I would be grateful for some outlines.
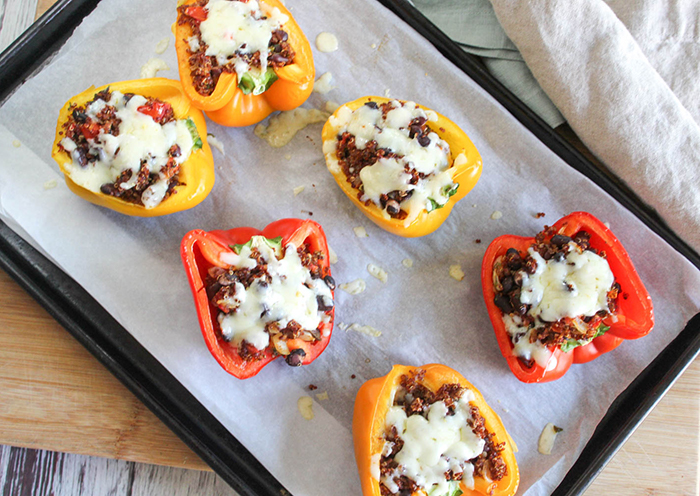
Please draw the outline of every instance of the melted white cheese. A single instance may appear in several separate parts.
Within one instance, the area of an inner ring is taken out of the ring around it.
[[[614,276],[606,259],[588,250],[579,253],[575,244],[571,241],[567,256],[561,261],[545,260],[532,247],[527,252],[537,263],[537,269],[533,275],[524,274],[520,298],[521,303],[532,305],[528,313],[536,320],[529,328],[518,316],[503,315],[504,325],[514,344],[513,354],[527,360],[532,359],[542,367],[553,366],[549,362],[552,355],[544,345],[538,340],[530,342],[533,330],[547,322],[555,322],[565,317],[593,316],[600,310],[609,311],[607,296],[614,282]]]
[[[260,51],[260,67],[266,68],[269,51],[269,43],[272,36],[272,32],[278,29],[289,20],[276,6],[268,12],[263,12],[257,0],[250,0],[246,2],[223,0],[210,0],[205,7],[208,12],[207,19],[201,22],[200,27],[202,41],[208,46],[205,55],[210,56],[215,56],[219,65],[226,65],[233,57],[235,72],[240,75],[250,71],[250,66],[245,58],[235,56],[239,54],[251,54]]]
[[[279,148],[287,144],[293,139],[297,132],[312,124],[325,121],[330,114],[317,109],[299,107],[289,111],[283,111],[269,118],[267,125],[260,123],[254,129],[255,135],[262,139],[266,140],[271,147]]]
[[[317,37],[315,41],[317,49],[321,52],[328,53],[336,51],[338,48],[338,41],[337,37],[333,34],[328,32],[321,32]]]
[[[529,328],[523,324],[522,320],[519,316],[509,315],[503,315],[506,330],[509,334],[514,345],[513,354],[526,360],[534,360],[539,366],[546,367],[552,355],[547,348],[539,341],[530,342],[530,337],[534,328]]]
[[[257,279],[246,289],[239,283],[235,283],[235,293],[229,303],[237,309],[229,314],[219,313],[218,320],[223,336],[237,345],[244,340],[259,350],[265,349],[269,344],[271,336],[264,330],[268,322],[278,322],[280,328],[284,328],[291,320],[295,320],[303,329],[312,330],[317,329],[326,313],[319,311],[317,297],[321,297],[326,305],[332,305],[332,294],[326,283],[321,279],[312,279],[309,269],[302,265],[296,247],[290,243],[286,248],[283,258],[259,236],[253,236],[251,246],[244,246],[238,254],[230,252],[221,256],[221,261],[236,268],[252,268],[258,265],[256,260],[250,257],[252,248],[257,248],[267,264],[267,271],[271,278],[269,284]]]
[[[123,94],[114,90],[109,103],[99,99],[86,107],[86,114],[95,121],[98,113],[107,105],[114,106],[116,110],[115,114],[120,120],[118,136],[102,132],[93,139],[89,139],[90,153],[97,156],[98,160],[82,168],[75,157],[76,144],[69,138],[65,138],[60,142],[64,149],[73,155],[72,162],[63,166],[72,180],[78,185],[95,193],[99,193],[102,185],[115,182],[124,171],[131,170],[133,175],[130,180],[122,184],[121,188],[125,190],[135,186],[142,160],[146,160],[151,174],[160,172],[161,168],[168,163],[168,151],[174,145],[178,145],[182,153],[174,159],[179,165],[188,159],[192,151],[193,141],[185,120],[176,120],[161,126],[148,115],[138,112],[138,108],[146,103],[147,99],[139,95],[134,95],[126,104]],[[168,179],[161,177],[142,194],[142,202],[147,209],[155,207],[162,201],[168,186]]]
[[[538,263],[534,275],[524,275],[520,298],[521,302],[532,305],[530,315],[537,317],[546,322],[555,322],[565,317],[592,316],[601,310],[608,311],[607,295],[614,282],[614,276],[606,259],[588,250],[578,253],[575,243],[570,243],[570,251],[562,261],[545,260],[531,247],[528,254]]]
[[[385,422],[386,429],[396,428],[398,435],[404,442],[402,449],[395,455],[395,460],[399,465],[393,472],[381,477],[381,481],[392,493],[398,493],[398,487],[392,479],[405,474],[427,493],[442,494],[448,490],[449,485],[444,475],[447,470],[463,474],[462,482],[469,488],[473,488],[474,483],[473,476],[474,466],[467,461],[483,453],[485,441],[474,434],[466,421],[471,418],[469,402],[475,399],[473,393],[467,390],[456,404],[455,415],[447,416],[448,409],[445,403],[441,401],[433,403],[428,410],[427,418],[415,414],[407,417],[402,407],[393,406],[389,409]],[[388,442],[385,451],[391,446]]]
[[[380,205],[380,196],[394,191],[412,191],[411,197],[401,203],[401,208],[409,214],[403,224],[409,226],[423,210],[431,211],[434,206],[430,200],[439,206],[445,205],[449,199],[447,192],[453,185],[449,145],[434,132],[428,133],[429,143],[425,148],[418,141],[417,137],[409,138],[409,125],[415,118],[422,117],[429,122],[437,122],[437,115],[434,111],[420,109],[414,102],[403,102],[392,100],[393,108],[384,117],[380,109],[364,105],[353,111],[346,106],[341,107],[330,119],[330,123],[337,131],[334,136],[346,132],[354,135],[357,149],[364,149],[369,141],[376,141],[379,148],[386,148],[403,157],[397,158],[382,158],[372,165],[364,167],[359,173],[364,189],[363,201],[370,200],[376,205]],[[324,142],[324,149],[329,169],[334,173],[338,173],[340,169],[336,155],[337,141],[334,139]],[[405,166],[427,176],[414,185],[410,184],[411,175],[405,172]],[[385,217],[390,218],[388,212],[382,211]]]

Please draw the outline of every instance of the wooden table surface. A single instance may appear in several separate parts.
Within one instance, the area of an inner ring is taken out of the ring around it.
[[[0,270],[0,446],[0,484],[2,495],[23,494],[146,494],[150,495],[199,494],[234,495],[219,478],[207,471],[208,467],[196,456],[13,281]],[[615,496],[646,495],[699,495],[700,437],[700,362],[694,362],[584,494]],[[12,10],[18,24],[44,12],[55,0],[7,0],[1,4],[7,14]],[[0,44],[22,32],[5,19],[0,30]]]

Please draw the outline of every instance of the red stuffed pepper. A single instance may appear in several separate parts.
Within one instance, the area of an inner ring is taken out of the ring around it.
[[[334,312],[333,292],[335,283],[330,273],[328,245],[321,225],[309,220],[283,219],[269,225],[261,231],[247,227],[221,231],[194,230],[185,235],[181,247],[181,254],[193,294],[202,332],[207,346],[214,357],[225,370],[240,379],[254,376],[267,364],[282,355],[290,366],[308,365],[321,354],[328,344],[332,331]]]
[[[487,249],[482,266],[482,282],[485,301],[501,351],[515,376],[526,383],[551,381],[563,376],[572,364],[588,362],[620,345],[623,340],[643,337],[653,329],[654,319],[651,299],[623,246],[606,226],[592,215],[584,212],[575,212],[561,219],[532,238],[507,235],[495,239]]]

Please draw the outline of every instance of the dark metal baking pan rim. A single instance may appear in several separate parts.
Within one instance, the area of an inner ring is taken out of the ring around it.
[[[230,485],[243,496],[290,494],[211,413],[79,285],[4,224],[0,222],[0,266],[12,277],[112,373]],[[557,496],[580,495],[609,460],[700,351],[700,314],[692,319],[685,328],[654,360],[612,404],[578,459],[553,494]],[[438,50],[488,92],[546,145],[570,165],[594,181],[700,269],[700,257],[670,229],[658,216],[621,182],[613,179],[595,166],[558,135],[487,72],[477,58],[465,53],[405,0],[378,0],[435,45]],[[99,0],[60,0],[0,55],[0,101],[4,100],[54,52],[62,45],[75,28],[95,7]]]

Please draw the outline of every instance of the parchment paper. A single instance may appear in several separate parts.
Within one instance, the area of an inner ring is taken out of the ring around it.
[[[459,370],[480,389],[504,422],[519,447],[518,458],[522,479],[520,494],[548,495],[569,469],[613,400],[683,327],[700,306],[699,272],[594,184],[570,168],[409,27],[373,0],[289,1],[290,8],[311,41],[323,30],[336,34],[341,48],[335,53],[314,53],[318,76],[330,70],[336,88],[324,96],[314,94],[306,106],[320,108],[328,98],[342,103],[370,93],[414,100],[449,116],[469,134],[483,156],[484,171],[478,186],[456,206],[447,222],[434,234],[420,239],[402,239],[376,228],[345,197],[326,170],[321,149],[320,124],[304,129],[283,149],[273,149],[253,134],[253,128],[228,129],[212,124],[208,130],[226,145],[225,157],[215,150],[217,182],[208,199],[192,210],[161,218],[131,218],[92,205],[68,192],[50,155],[58,108],[88,86],[135,78],[163,37],[172,39],[164,58],[173,70],[162,75],[178,78],[170,25],[175,18],[173,1],[103,0],[41,73],[26,83],[0,110],[0,199],[3,219],[18,225],[171,371],[288,489],[298,495],[360,495],[350,432],[354,395],[364,380],[386,374],[393,363],[420,365],[438,361]],[[490,240],[504,233],[530,235],[574,210],[586,210],[607,221],[628,250],[655,302],[657,328],[644,339],[629,342],[592,363],[573,367],[561,380],[545,385],[522,385],[511,373],[499,351],[482,299],[479,273],[482,256]],[[337,283],[365,278],[367,291],[355,296],[336,291],[336,322],[369,324],[383,331],[379,338],[336,328],[327,351],[309,367],[291,369],[279,359],[255,377],[241,382],[221,370],[203,344],[179,251],[180,239],[191,228],[222,229],[248,225],[261,228],[279,217],[310,217],[322,224],[340,260],[332,268]],[[547,421],[564,428],[550,457],[537,453],[537,438]],[[314,400],[315,419],[305,420],[296,409],[299,397],[327,391],[329,400]],[[387,284],[368,275],[367,263],[374,263],[389,271]],[[460,264],[467,276],[459,283],[447,274],[451,264]],[[370,237],[357,239],[351,228],[364,225]],[[410,270],[400,263],[405,257],[414,260]],[[302,184],[306,189],[295,198],[292,189]],[[58,180],[58,187],[44,189],[50,180]],[[503,212],[501,219],[492,220],[493,211]],[[309,383],[320,389],[309,393]]]

